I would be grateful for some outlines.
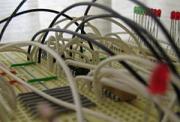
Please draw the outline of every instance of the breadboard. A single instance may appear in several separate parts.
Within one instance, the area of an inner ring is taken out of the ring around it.
[[[149,109],[148,120],[148,122],[157,122],[158,120],[158,116],[157,111],[153,108],[155,107],[149,107],[150,102],[149,104],[148,100],[140,96],[135,100],[131,102],[115,102],[108,98],[103,98],[103,100],[102,101],[98,101],[95,96],[93,92],[88,90],[86,86],[81,88],[82,84],[80,81],[79,86],[79,90],[81,94],[85,96],[89,99],[94,103],[96,104],[96,107],[91,107],[90,109],[106,114],[123,122],[144,122],[144,120],[145,110]],[[26,81],[32,79],[32,78],[36,78],[55,75],[49,71],[47,69],[43,63],[42,64],[28,65],[30,66],[12,68],[18,73],[16,75]],[[40,122],[40,120],[33,118],[27,108],[24,107],[20,101],[17,101],[17,109],[15,113],[15,118],[11,121],[16,122]],[[67,86],[68,84],[65,77],[62,74],[57,80],[53,80],[47,81],[40,83],[32,83],[33,86],[41,90],[44,90],[59,87]],[[18,53],[10,53],[6,52],[4,53],[0,53],[0,61],[7,66],[9,66],[13,63],[21,63],[26,62],[26,57],[24,54]],[[59,121],[62,122],[75,122],[76,120],[76,116],[74,112],[70,112],[72,113],[63,114],[59,115]],[[86,115],[87,120],[90,122],[99,122],[103,121],[89,115]],[[23,93],[21,92],[23,91],[19,91],[16,87],[15,90],[17,94]]]

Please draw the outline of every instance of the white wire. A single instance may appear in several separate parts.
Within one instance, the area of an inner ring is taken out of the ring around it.
[[[173,107],[176,101],[176,95],[174,94],[170,94],[172,95],[172,99],[169,104],[168,107],[170,109]],[[167,122],[168,120],[168,116],[169,115],[165,114],[161,122]]]
[[[30,41],[32,42],[27,42],[28,41],[24,42],[14,42],[6,44],[0,47],[0,50],[4,49],[8,47],[20,45],[33,45],[38,47],[46,51],[52,55],[62,67],[64,70],[67,77],[67,79],[70,85],[70,87],[72,91],[73,97],[75,104],[77,113],[77,117],[79,122],[84,122],[84,119],[81,107],[81,104],[77,88],[76,83],[74,81],[73,76],[72,76],[70,71],[69,69],[60,56],[51,49],[46,46],[43,45],[39,43],[34,42]]]
[[[75,65],[76,66],[85,68],[90,69],[94,69],[98,66],[96,65],[94,65],[85,63],[72,60],[67,60],[65,61],[67,65],[68,64]],[[172,73],[171,74],[172,82],[174,82],[180,89],[180,83],[178,78]],[[153,68],[155,64],[154,62],[152,66],[151,63],[152,65],[152,62],[147,60],[145,61],[149,61],[145,63],[147,64],[143,65],[147,67],[152,67]],[[142,67],[138,67],[140,68],[137,67],[135,68],[141,69],[139,70],[143,71],[146,73],[150,72],[149,71],[144,69],[144,70],[141,70],[142,69]],[[144,59],[138,59],[141,60],[146,60]],[[138,66],[136,64],[132,65],[135,66],[135,65]],[[126,55],[122,55],[120,56],[124,56]],[[130,63],[131,65],[133,64],[131,63]]]
[[[70,84],[70,86],[72,90],[73,97],[76,104],[76,105],[71,104],[55,98],[37,89],[25,82],[21,79],[16,76],[7,70],[7,69],[0,65],[0,69],[7,73],[8,74],[16,80],[20,82],[22,84],[30,89],[39,95],[51,101],[52,102],[62,106],[64,106],[70,109],[76,110],[77,112],[78,121],[80,122],[84,121],[81,109],[81,106],[78,93],[76,84],[73,80],[72,73],[71,75],[70,71],[64,62],[58,54],[54,51],[48,47],[36,42],[31,42],[23,41],[21,42],[15,42],[7,43],[7,44],[0,47],[0,50],[4,48],[11,47],[11,46],[24,45],[24,46],[29,45],[33,45],[38,47],[46,51],[52,55],[62,67],[64,70],[67,76],[67,78]],[[101,113],[98,113],[94,111],[84,108],[82,108],[83,111],[87,113],[105,120],[116,122],[117,122],[116,120]]]
[[[140,93],[147,98],[151,97],[150,98],[150,100],[154,101],[154,103],[155,103],[164,111],[166,115],[170,117],[173,121],[174,122],[178,122],[180,121],[178,117],[172,113],[169,109],[161,105],[161,104],[157,98],[155,97],[157,96],[153,96],[149,94],[145,86],[144,86],[140,83],[137,81],[130,79],[128,78],[130,77],[125,77],[129,79],[128,80],[127,82],[123,82],[125,83],[136,89]],[[104,78],[99,81],[100,82],[105,83],[106,85],[106,83],[111,86],[115,88],[117,88],[121,90],[121,85],[120,87],[119,83],[115,84],[112,82],[114,80],[104,79]],[[92,82],[94,81],[93,77],[87,76],[78,76],[77,75],[76,80],[80,79],[84,79]],[[139,87],[134,87],[137,86]]]
[[[119,81],[123,83],[123,84],[121,84],[109,78],[103,78],[99,81],[102,83],[111,87],[122,90],[128,93],[135,94],[133,90],[128,86],[124,86],[124,83],[125,82]],[[88,82],[93,82],[93,77],[91,76],[78,76],[75,78],[77,82],[78,80],[82,79],[86,80],[86,82],[90,81]]]
[[[146,66],[153,67],[155,66],[155,63],[153,63],[148,60],[143,59],[136,56],[126,55],[116,55],[118,56],[114,56],[102,61],[102,62],[99,63],[95,71],[94,72],[94,81],[99,81],[98,74],[99,71],[100,73],[101,68],[105,66],[104,65],[108,64],[109,62],[118,60],[118,61],[122,60],[120,61],[124,60],[122,61],[127,60],[136,61],[140,62]],[[179,121],[178,117],[171,112],[165,107],[164,107],[161,105],[160,105],[159,101],[153,98],[154,102],[160,106],[164,112],[172,118],[172,120],[179,122],[177,121]],[[140,85],[138,89],[140,89],[142,87],[141,91],[142,90],[143,90],[142,92],[147,94],[148,97],[149,95],[149,94],[146,90],[145,86],[144,86],[138,82],[136,82]],[[122,75],[118,74],[120,75],[116,75],[119,77],[120,76],[126,78],[130,80],[129,77]],[[95,88],[98,92],[99,87],[98,89],[98,85],[95,85]]]
[[[97,68],[96,69],[95,74],[97,74],[103,66],[107,64],[112,61],[117,61],[117,60],[119,61],[122,60],[120,61],[124,60],[122,61],[126,60],[137,61],[142,63],[146,66],[153,67],[155,66],[155,63],[150,62],[149,60],[143,59],[139,57],[132,55],[127,55],[123,54],[125,55],[119,55],[111,57],[107,58],[109,59],[104,60],[98,64]],[[141,70],[141,67],[140,68]],[[96,78],[96,75],[95,76]]]

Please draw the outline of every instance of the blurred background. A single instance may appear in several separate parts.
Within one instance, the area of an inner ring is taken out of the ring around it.
[[[39,12],[40,13],[33,13],[17,17],[11,21],[2,39],[3,42],[12,41],[19,41],[30,40],[33,34],[39,30],[45,28],[47,28],[50,23],[55,15],[55,14]],[[170,15],[171,11],[175,10],[180,11],[180,1],[178,0],[139,0],[141,1],[150,7],[162,9],[162,15],[161,20],[168,29],[170,28]],[[89,0],[28,0],[19,11],[36,8],[46,8],[53,9],[59,11],[63,10],[66,7],[74,3],[78,2],[87,1],[91,1]],[[110,7],[117,11],[121,14],[129,18],[133,18],[133,9],[135,5],[127,0],[97,0],[98,2]],[[0,0],[0,19],[2,19],[10,15],[14,10],[20,2],[22,0]],[[119,28],[118,28],[110,23],[106,21],[101,20],[97,20],[93,23],[104,33],[113,31],[114,32],[118,31]],[[66,13],[70,16],[82,16],[86,7],[77,7],[72,10]],[[90,14],[99,14],[104,13],[103,11],[98,9],[93,8],[90,10]],[[3,25],[3,23],[0,27],[1,29]]]

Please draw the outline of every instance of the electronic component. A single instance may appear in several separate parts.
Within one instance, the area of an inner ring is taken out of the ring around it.
[[[103,94],[107,97],[108,97],[113,100],[116,101],[127,101],[128,102],[136,99],[137,97],[137,96],[126,92],[118,89],[116,89],[112,87],[106,86],[104,84],[103,89]]]
[[[32,92],[30,93],[26,93],[20,94],[19,93],[18,98],[27,109],[33,114],[31,115],[37,116],[37,107],[38,103],[41,103],[45,101],[49,103],[51,107],[52,106],[54,108],[57,113],[62,113],[72,111],[62,106],[59,106],[53,103],[49,102],[44,98]],[[70,103],[73,103],[73,99],[71,91],[69,86],[65,86],[67,87],[63,87],[55,88],[42,91],[54,97]],[[80,95],[80,98],[82,102],[82,106],[85,107],[89,107],[94,106],[96,105],[92,102],[86,97],[82,95]]]
[[[0,38],[0,42],[9,23],[15,17],[26,13],[35,12],[48,12],[57,14],[47,28],[40,30],[34,34],[30,41],[26,41],[0,44],[1,57],[0,74],[1,85],[0,86],[0,121],[8,121],[10,116],[16,115],[13,108],[17,108],[19,112],[28,118],[29,112],[33,119],[39,116],[37,106],[41,103],[45,102],[57,113],[68,119],[72,117],[71,111],[76,111],[76,117],[78,122],[82,122],[92,116],[100,120],[116,122],[122,121],[129,122],[138,122],[146,120],[152,122],[159,120],[164,122],[168,121],[179,122],[178,111],[179,106],[176,102],[180,102],[179,82],[180,76],[178,71],[180,55],[180,51],[178,47],[179,39],[179,24],[180,16],[179,12],[172,11],[171,22],[170,34],[160,21],[161,13],[161,9],[150,9],[140,2],[136,0],[129,0],[140,6],[134,8],[134,15],[132,20],[128,18],[108,7],[94,2],[96,1],[76,3],[69,6],[61,11],[46,9],[32,9],[20,12],[18,11],[26,0],[22,1],[10,16],[0,21],[0,24],[6,21],[1,31]],[[110,22],[119,28],[120,32],[109,32],[104,35],[99,29],[90,22],[96,19],[102,19]],[[78,17],[71,17],[64,14],[77,6],[87,6],[84,16]],[[88,11],[92,6],[106,11],[104,14],[88,15]],[[162,35],[166,37],[167,44],[161,42],[158,38],[158,33],[161,28]],[[164,64],[160,69],[154,70],[154,67],[158,64]],[[165,46],[171,46],[169,51],[173,52],[173,57],[168,50],[165,50]],[[74,23],[77,27],[74,32],[71,27]],[[15,118],[21,119],[21,115],[11,119],[16,122]],[[23,49],[29,45],[28,52]],[[102,96],[106,96],[105,101],[101,100]],[[59,121],[76,121],[76,119],[66,120]],[[14,103],[16,97],[15,92],[17,95],[17,104]],[[7,51],[16,51],[18,54],[9,52]],[[16,71],[11,71],[12,68],[16,68]],[[19,121],[32,121],[23,119]],[[158,113],[164,113],[163,117]],[[71,35],[70,39],[66,34]],[[26,109],[22,113],[22,108]],[[61,26],[62,23],[67,25]],[[24,56],[18,52],[25,54]],[[66,17],[61,19],[61,16]],[[69,60],[68,65],[66,60]],[[79,95],[80,92],[84,95]],[[92,106],[92,109],[87,108]]]

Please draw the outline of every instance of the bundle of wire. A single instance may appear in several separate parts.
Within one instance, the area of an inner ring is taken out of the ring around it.
[[[88,114],[105,121],[125,121],[122,119],[118,119],[90,109],[82,107],[79,92],[80,89],[87,88],[95,94],[97,101],[100,102],[106,97],[108,97],[115,101],[124,101],[126,102],[134,100],[138,96],[142,96],[149,101],[147,107],[153,104],[154,108],[158,110],[158,117],[157,121],[165,122],[169,121],[178,122],[180,120],[174,107],[179,107],[180,99],[180,93],[179,91],[180,85],[179,81],[180,77],[178,70],[180,55],[180,51],[174,40],[160,21],[147,6],[136,0],[129,0],[143,8],[160,29],[166,38],[167,43],[170,45],[176,56],[172,57],[163,47],[157,38],[157,34],[153,35],[140,25],[133,21],[121,15],[112,9],[100,4],[94,2],[97,1],[76,3],[69,6],[60,12],[55,10],[45,9],[32,9],[19,12],[18,11],[27,0],[23,0],[18,6],[12,14],[12,15],[0,21],[1,24],[5,22],[0,35],[0,41],[8,25],[15,17],[32,12],[49,12],[57,14],[47,29],[40,30],[35,34],[30,41],[3,43],[0,47],[0,52],[15,51],[27,55],[27,60],[44,64],[48,70],[54,73],[60,78],[65,76],[71,89],[73,98],[74,104],[66,102],[51,96],[43,92],[11,72],[11,69],[4,65],[0,65],[0,70],[20,84],[23,88],[27,89],[60,106],[76,111],[77,119],[78,122],[85,122],[87,119],[85,115]],[[1,77],[1,84],[0,101],[1,108],[0,111],[1,122],[12,121],[13,116],[12,112],[15,108],[15,94],[11,86]],[[125,32],[108,33],[104,35],[93,25],[89,22],[97,19],[101,19],[109,21],[125,31]],[[66,15],[66,12],[78,6],[88,6],[83,17],[73,17]],[[96,7],[108,12],[107,14],[95,15],[87,15],[91,7]],[[129,42],[125,41],[121,38],[121,34],[127,34],[131,39]],[[145,110],[145,117],[144,121],[147,121],[147,117],[150,111]],[[75,31],[69,29],[74,23],[77,27]],[[60,24],[67,21],[67,23],[63,28]],[[20,47],[28,47],[27,52]],[[72,35],[72,38],[64,36],[66,34]],[[55,35],[52,34],[48,36],[49,32],[55,32]],[[87,27],[92,31],[90,32],[86,32]],[[8,114],[4,115],[4,110],[8,112]],[[144,44],[143,46],[139,41],[140,39]],[[65,18],[61,19],[59,18],[63,15]],[[130,42],[134,40],[133,46]],[[81,34],[77,32],[81,30]],[[74,73],[70,71],[74,69]],[[79,74],[78,70],[82,70]],[[8,98],[4,96],[8,94]]]

